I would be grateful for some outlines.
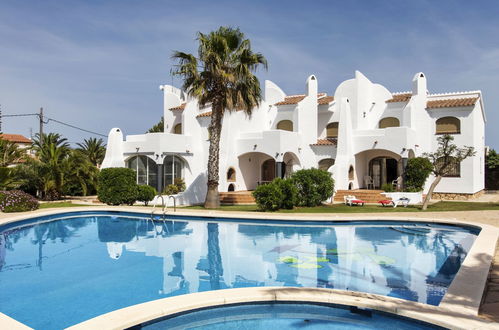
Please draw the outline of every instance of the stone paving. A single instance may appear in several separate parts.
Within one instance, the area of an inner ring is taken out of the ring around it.
[[[480,309],[480,315],[486,318],[494,321],[499,323],[499,242],[496,246],[496,250],[492,268],[489,274],[489,278],[482,305]]]

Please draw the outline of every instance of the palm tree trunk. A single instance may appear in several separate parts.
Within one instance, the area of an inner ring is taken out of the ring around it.
[[[430,201],[434,190],[441,180],[442,176],[438,175],[432,183],[427,194],[422,207],[422,210],[426,210]]]
[[[220,198],[218,189],[219,181],[219,161],[220,139],[222,124],[223,109],[214,106],[212,111],[210,127],[209,126],[210,134],[210,143],[208,161],[207,167],[208,171],[207,193],[204,206],[206,208],[220,208]]]

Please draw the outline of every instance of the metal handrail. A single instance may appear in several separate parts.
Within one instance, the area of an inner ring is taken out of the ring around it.
[[[162,201],[161,206],[162,204],[162,208],[163,214],[167,211],[165,211],[166,203],[165,205],[164,197],[160,194],[158,194],[155,198],[160,197]],[[155,208],[157,204],[156,202],[153,206],[152,212],[151,213],[151,217],[154,214]]]
[[[168,195],[168,199],[173,198],[174,202],[174,212],[176,212],[176,197],[173,195]],[[166,206],[166,210],[163,212],[167,212],[168,208],[168,203]]]

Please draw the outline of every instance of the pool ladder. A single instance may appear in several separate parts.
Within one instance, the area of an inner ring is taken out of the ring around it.
[[[165,220],[165,217],[168,210],[168,207],[167,202],[165,205],[165,201],[163,195],[159,194],[155,197],[157,198],[161,198],[161,204],[162,210],[163,220]],[[173,198],[173,202],[174,212],[176,212],[176,199],[174,195],[168,195],[168,199],[169,199]],[[156,202],[153,206],[153,208],[151,214],[151,218],[153,217],[157,204]]]

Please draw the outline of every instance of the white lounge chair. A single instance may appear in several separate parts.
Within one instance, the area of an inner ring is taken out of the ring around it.
[[[345,204],[351,206],[355,205],[359,205],[363,206],[365,203],[365,201],[358,199],[355,196],[351,195],[346,195],[345,197],[344,195],[344,200]]]
[[[406,197],[402,197],[397,200],[394,200],[393,203],[393,207],[395,208],[399,205],[404,205],[402,206],[407,207],[409,205],[410,201],[410,199]]]

